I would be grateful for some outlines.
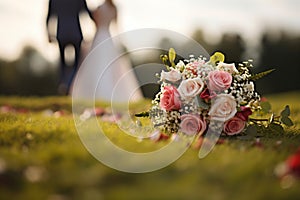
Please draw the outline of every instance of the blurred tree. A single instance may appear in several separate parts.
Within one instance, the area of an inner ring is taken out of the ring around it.
[[[284,32],[277,38],[273,37],[271,32],[266,32],[262,37],[260,53],[260,59],[253,69],[254,74],[272,68],[276,69],[273,73],[257,81],[257,88],[259,92],[264,94],[289,91],[294,90],[300,90],[300,81],[299,77],[300,71],[300,64],[298,60],[300,53],[300,36],[292,36]],[[0,95],[56,95],[58,83],[59,72],[55,64],[47,61],[34,47],[26,46],[21,55],[17,60],[8,62],[0,59]],[[237,34],[225,34],[219,44],[211,44],[206,42],[200,29],[193,33],[193,38],[198,42],[211,54],[216,51],[222,51],[226,56],[226,62],[238,62],[242,61],[245,48],[244,42],[241,36]],[[155,84],[157,80],[155,73],[160,72],[161,68],[155,68],[151,65],[141,69],[137,70],[137,76],[139,80],[148,80],[154,84],[142,86],[145,97],[152,98],[158,90],[159,86]],[[152,63],[162,64],[159,58],[160,54],[168,52],[147,49],[136,52],[130,53],[131,58],[134,66],[137,66]],[[189,49],[189,44],[180,44],[165,37],[160,40],[161,49],[168,49],[172,47],[176,49]]]
[[[22,54],[17,60],[10,62],[4,61],[0,61],[0,94],[5,95],[55,95],[57,86],[57,71],[37,50],[30,46],[26,46],[23,50]]]
[[[196,41],[211,55],[212,55],[216,48],[216,47],[207,41],[206,41],[204,37],[203,31],[202,29],[198,29],[192,34],[192,38]]]
[[[261,48],[261,52],[260,61],[258,67],[254,70],[259,71],[263,71],[272,68],[276,69],[271,75],[265,78],[258,81],[257,84],[258,88],[262,90],[262,92],[267,93],[283,92],[287,91],[296,90],[300,90],[300,81],[299,77],[300,71],[300,64],[298,60],[300,53],[300,37],[293,37],[283,32],[282,31],[278,39],[272,39],[272,33],[266,32],[262,37]]]
[[[239,34],[235,33],[225,33],[222,37],[222,38],[219,44],[216,45],[216,51],[221,51],[225,56],[226,62],[228,63],[235,62],[235,63],[244,61],[243,60],[243,57],[242,57],[245,51],[245,43],[243,39]]]

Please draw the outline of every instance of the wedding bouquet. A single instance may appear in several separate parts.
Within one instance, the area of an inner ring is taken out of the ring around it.
[[[248,128],[255,130],[261,127],[268,127],[281,131],[282,124],[293,125],[289,117],[289,107],[287,106],[280,116],[275,117],[273,114],[267,119],[257,119],[248,117],[253,113],[264,111],[269,112],[268,107],[269,105],[262,101],[260,96],[256,90],[254,82],[273,71],[273,69],[253,75],[250,70],[253,67],[252,60],[240,63],[237,67],[234,63],[225,63],[225,57],[222,53],[217,52],[208,59],[202,56],[196,57],[192,55],[188,59],[180,60],[175,64],[176,54],[175,50],[170,48],[168,55],[162,55],[161,59],[166,68],[158,75],[160,86],[160,90],[152,101],[152,105],[150,110],[142,113],[136,114],[137,117],[150,117],[154,127],[166,135],[177,134],[182,134],[188,136],[200,136],[206,134],[208,127],[221,126],[215,129],[221,130],[221,134],[229,136],[241,134]]]

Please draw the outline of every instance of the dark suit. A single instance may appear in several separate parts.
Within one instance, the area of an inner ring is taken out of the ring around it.
[[[48,14],[46,21],[48,28],[49,18],[56,16],[57,18],[57,30],[56,37],[59,45],[61,62],[61,82],[67,82],[68,90],[71,84],[77,70],[80,56],[80,52],[81,44],[83,37],[80,24],[79,17],[80,12],[85,11],[92,17],[91,13],[88,8],[85,0],[49,0]],[[74,46],[75,53],[75,57],[73,71],[70,79],[66,81],[66,77],[65,71],[66,65],[64,53],[67,45],[71,45]]]

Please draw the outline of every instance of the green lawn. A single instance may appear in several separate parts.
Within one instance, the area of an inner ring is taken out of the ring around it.
[[[93,199],[227,199],[300,199],[300,180],[286,181],[279,179],[274,173],[276,166],[285,160],[300,147],[300,92],[296,92],[269,96],[268,98],[272,105],[275,112],[280,112],[287,103],[291,108],[291,116],[295,124],[292,128],[287,128],[285,133],[271,135],[267,133],[261,139],[262,148],[257,146],[254,139],[242,140],[237,138],[225,139],[224,143],[217,145],[209,155],[203,159],[198,159],[198,150],[190,149],[178,160],[166,168],[153,172],[141,174],[131,174],[117,171],[102,164],[89,154],[83,145],[76,131],[72,113],[72,103],[70,98],[64,97],[25,98],[11,97],[0,97],[0,155],[0,199],[44,199],[48,200]],[[147,151],[165,146],[166,141],[156,142],[149,140],[140,142],[118,131],[116,124],[109,122],[103,122],[99,119],[109,137],[114,143],[122,145],[125,149]],[[145,101],[133,106],[133,111],[146,109],[149,101]],[[14,108],[6,113],[4,109],[10,109],[7,105]],[[99,106],[107,106],[100,103]]]

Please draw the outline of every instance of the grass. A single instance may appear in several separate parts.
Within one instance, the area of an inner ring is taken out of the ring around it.
[[[267,135],[261,138],[262,147],[257,147],[254,140],[225,139],[224,144],[217,145],[209,155],[203,159],[198,158],[198,151],[191,148],[175,162],[167,167],[153,172],[141,174],[131,174],[117,171],[106,166],[99,162],[86,150],[77,133],[71,111],[72,110],[71,99],[66,97],[45,97],[41,98],[33,97],[0,97],[0,106],[9,105],[14,109],[7,113],[0,113],[0,199],[45,199],[49,200],[90,199],[225,199],[299,199],[300,193],[300,180],[295,180],[293,184],[282,180],[275,176],[274,169],[300,146],[300,92],[295,92],[268,96],[267,98],[271,101],[274,111],[278,113],[286,104],[290,105],[292,111],[291,116],[295,123],[294,127],[286,129],[286,133],[279,135]],[[167,142],[139,141],[119,131],[117,125],[110,122],[104,122],[99,120],[111,141],[129,150],[136,151],[150,151],[164,146]],[[135,110],[143,110],[148,100],[132,107]]]

